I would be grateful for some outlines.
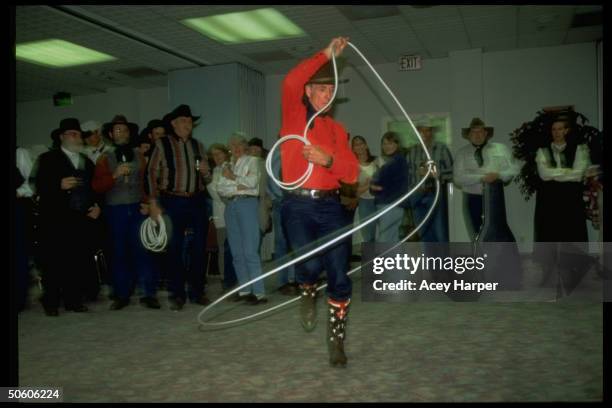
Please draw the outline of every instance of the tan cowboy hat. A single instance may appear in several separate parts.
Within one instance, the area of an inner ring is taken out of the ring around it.
[[[493,136],[494,132],[494,128],[492,127],[487,127],[484,122],[479,118],[473,118],[468,128],[463,128],[462,131],[462,137],[466,138],[467,140],[470,130],[475,127],[484,127],[487,132],[487,138],[489,139]]]
[[[438,126],[434,125],[432,120],[428,118],[426,119],[415,120],[414,125],[417,130],[421,128],[429,128],[433,130],[439,129],[438,128]]]

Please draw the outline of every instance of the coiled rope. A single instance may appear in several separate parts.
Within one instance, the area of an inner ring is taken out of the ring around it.
[[[143,245],[147,250],[154,252],[160,252],[164,250],[168,241],[168,237],[164,217],[160,215],[156,221],[152,217],[147,217],[140,227],[140,238]]]

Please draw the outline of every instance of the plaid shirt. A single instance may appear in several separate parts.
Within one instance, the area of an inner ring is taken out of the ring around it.
[[[438,172],[441,184],[450,183],[453,177],[453,159],[450,151],[446,145],[442,143],[434,141],[430,150],[431,158],[435,162]],[[410,189],[424,177],[419,174],[419,167],[427,162],[427,157],[420,143],[409,148],[406,157],[410,170],[410,178],[409,183]],[[433,187],[434,180],[430,178],[423,184],[424,188]]]
[[[205,190],[205,186],[201,175],[196,169],[196,162],[195,157],[199,155],[203,164],[207,157],[203,144],[191,137],[184,141],[180,138],[174,135],[168,135],[167,137],[157,140],[148,165],[147,171],[146,190],[152,198],[157,197],[160,192],[183,193],[193,193]],[[198,147],[194,151],[194,146]],[[164,143],[164,139],[168,139]]]

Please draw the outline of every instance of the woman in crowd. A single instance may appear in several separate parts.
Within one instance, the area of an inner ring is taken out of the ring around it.
[[[232,256],[227,241],[225,218],[225,204],[219,195],[217,188],[220,179],[222,175],[224,165],[230,165],[230,156],[226,147],[221,144],[214,144],[209,147],[209,154],[211,155],[215,165],[213,169],[212,180],[207,187],[212,199],[212,204],[213,222],[215,226],[218,246],[219,271],[223,277],[223,288],[228,289],[236,284],[236,278],[232,262],[233,262]]]
[[[259,218],[258,214],[260,170],[258,158],[247,155],[248,144],[244,135],[236,133],[230,138],[229,145],[232,155],[232,162],[222,166],[221,176],[216,184],[219,195],[226,203],[225,214],[225,222],[234,265],[239,284],[242,285],[255,278],[261,276],[262,272],[259,250],[259,245],[261,237],[259,230]],[[248,287],[242,289],[233,300],[239,301],[245,300],[250,304],[255,305],[267,302],[263,281],[258,281]]]
[[[374,175],[370,183],[370,190],[375,198],[376,210],[380,211],[403,195],[407,193],[409,177],[409,168],[400,144],[399,135],[393,132],[387,132],[382,136],[381,149],[384,163],[380,169]],[[397,206],[378,219],[378,227],[376,241],[392,243],[396,242],[400,239],[399,233],[404,211],[401,206]]]
[[[365,138],[359,135],[353,137],[351,143],[352,149],[360,164],[360,170],[358,182],[357,193],[359,200],[357,209],[360,221],[364,220],[376,211],[375,199],[370,190],[370,181],[378,169],[376,157],[371,154]],[[376,223],[371,223],[360,230],[364,242],[374,242],[375,238]]]

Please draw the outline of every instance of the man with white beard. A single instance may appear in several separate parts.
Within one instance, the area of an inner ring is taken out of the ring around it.
[[[100,215],[100,208],[96,202],[91,186],[94,169],[93,163],[82,153],[83,147],[80,124],[76,118],[68,118],[61,121],[58,129],[54,130],[51,135],[54,142],[54,148],[40,156],[36,184],[36,189],[39,195],[42,277],[43,295],[41,300],[47,316],[57,316],[61,297],[66,311],[85,312],[89,309],[83,304],[84,287],[89,274],[94,273],[93,256],[93,249],[90,244],[92,222]]]

